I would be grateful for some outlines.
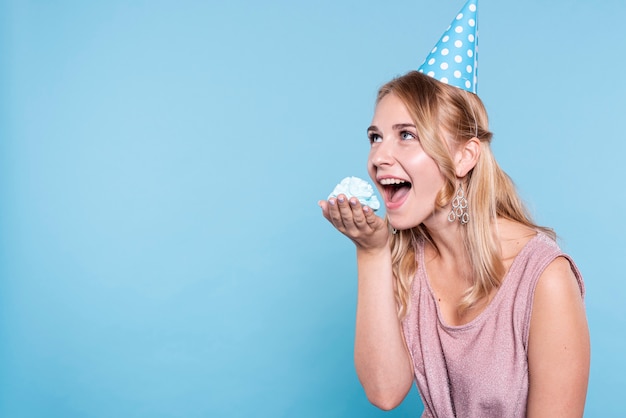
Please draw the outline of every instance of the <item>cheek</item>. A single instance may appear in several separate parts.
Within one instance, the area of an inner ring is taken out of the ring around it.
[[[420,176],[429,177],[435,176],[440,174],[439,168],[434,160],[424,152],[421,152],[414,155],[408,159],[406,161],[409,166],[413,168],[412,171]]]
[[[422,153],[414,158],[411,165],[415,168],[412,173],[413,181],[414,185],[418,186],[417,188],[426,192],[438,192],[443,186],[445,180],[438,166],[434,160],[426,154]]]

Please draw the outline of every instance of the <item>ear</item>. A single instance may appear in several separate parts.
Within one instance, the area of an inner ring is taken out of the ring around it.
[[[461,178],[466,176],[468,172],[474,168],[478,161],[481,151],[481,142],[475,136],[466,142],[465,144],[461,145],[455,153],[456,173],[457,177]]]

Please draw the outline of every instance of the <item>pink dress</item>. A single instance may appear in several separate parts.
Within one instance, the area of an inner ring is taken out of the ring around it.
[[[514,260],[500,288],[490,303],[480,315],[470,322],[461,326],[448,326],[443,320],[427,277],[424,265],[424,244],[420,241],[417,251],[418,270],[411,289],[411,309],[402,324],[404,335],[413,361],[415,378],[425,409],[422,417],[525,417],[528,391],[528,373],[527,346],[534,291],[538,279],[546,267],[559,255],[568,259],[577,278],[581,293],[584,297],[584,286],[581,274],[569,256],[563,254],[555,242],[540,232],[526,244]]]

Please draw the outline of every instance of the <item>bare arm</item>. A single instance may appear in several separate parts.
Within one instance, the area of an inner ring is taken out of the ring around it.
[[[543,417],[583,417],[589,373],[590,353],[590,345],[588,327],[582,299],[579,288],[569,263],[564,257],[558,257],[548,266],[540,278],[536,288],[530,327],[528,355],[529,367],[529,392],[527,408],[527,416],[532,418]]]
[[[358,298],[356,319],[355,360],[356,370],[368,398],[373,404],[383,409],[392,409],[401,403],[410,389],[413,381],[412,367],[402,334],[395,303],[390,250],[388,244],[389,233],[385,221],[375,215],[370,208],[361,206],[355,198],[349,201],[341,194],[338,198],[320,202],[324,216],[340,231],[355,243],[357,250],[358,284]]]

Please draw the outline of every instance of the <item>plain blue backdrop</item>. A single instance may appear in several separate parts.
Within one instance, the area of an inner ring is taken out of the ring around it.
[[[0,0],[0,417],[418,417],[422,407],[416,390],[394,411],[385,413],[368,404],[355,374],[352,357],[356,281],[353,245],[325,223],[316,204],[346,175],[366,177],[367,135],[376,89],[391,78],[417,68],[462,5],[463,0],[322,1],[68,1]],[[480,54],[478,91],[490,113],[496,157],[515,181],[539,223],[556,228],[563,248],[575,258],[586,279],[588,315],[592,339],[592,366],[586,417],[626,417],[623,390],[626,384],[625,186],[626,38],[623,31],[626,1],[510,1],[480,0]]]

